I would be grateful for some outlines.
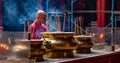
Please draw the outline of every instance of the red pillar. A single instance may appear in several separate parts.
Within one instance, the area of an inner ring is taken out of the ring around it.
[[[104,13],[101,13],[101,23],[102,27],[105,27],[106,21],[105,20],[106,16],[105,18],[106,14],[107,13],[102,12]],[[106,0],[101,0],[101,9],[102,11],[106,11]]]
[[[105,16],[106,13],[104,11],[106,10],[106,0],[97,0],[97,11],[99,11],[97,14],[97,21],[98,27],[105,27],[106,25],[105,21],[106,23],[105,18],[106,14]],[[104,36],[102,37],[101,38],[101,34],[104,35],[104,31],[103,30],[99,36],[98,34],[98,38],[100,42],[103,42],[104,38],[105,40]],[[98,28],[98,31],[102,29],[100,28]],[[103,12],[101,12],[102,10]]]
[[[100,12],[98,12],[97,15],[97,22],[99,28],[101,25],[101,16]],[[97,11],[99,11],[101,10],[101,0],[97,0]]]
[[[0,26],[2,26],[2,0],[0,0]]]
[[[106,25],[105,22],[105,13],[103,12],[98,12],[97,15],[97,21],[98,27],[104,27]],[[106,0],[97,0],[97,11],[105,11],[106,9]]]

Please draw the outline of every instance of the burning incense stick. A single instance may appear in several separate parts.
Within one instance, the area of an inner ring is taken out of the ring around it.
[[[56,16],[58,17],[58,22],[57,20],[58,24],[58,31],[61,31],[61,25],[60,20],[60,16]]]
[[[75,24],[74,29],[75,35],[77,35],[76,32],[76,18],[74,22]]]
[[[24,21],[24,40],[26,37],[26,21]]]
[[[63,28],[63,32],[65,29],[65,25],[66,17],[66,13],[64,13],[64,17]]]

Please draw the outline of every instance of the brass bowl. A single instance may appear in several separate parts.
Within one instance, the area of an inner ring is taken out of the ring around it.
[[[78,42],[77,54],[78,53],[90,53],[91,51],[92,46],[93,48],[92,36],[84,35],[76,35],[78,36],[74,36],[74,37],[76,41],[77,42]]]
[[[71,52],[71,56],[73,54],[72,51],[77,48],[78,43],[75,41],[73,37],[74,33],[75,32],[43,32],[41,33],[46,42],[45,43],[46,47],[46,51],[49,51],[50,54],[54,53],[53,54],[55,55],[50,55],[50,57],[58,58],[57,57],[59,56],[56,56],[60,54],[61,55],[65,55],[65,56],[62,56],[61,57],[69,57],[70,54],[66,53],[69,52],[67,51]],[[66,55],[66,54],[67,54],[69,55],[67,56]],[[60,52],[62,53],[59,53]]]

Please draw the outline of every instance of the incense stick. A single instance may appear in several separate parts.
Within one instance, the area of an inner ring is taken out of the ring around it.
[[[76,18],[74,22],[75,22],[74,30],[76,36],[77,35],[76,30]]]
[[[63,32],[65,29],[65,25],[66,17],[66,13],[64,13],[64,17],[63,28]]]
[[[26,22],[24,20],[24,40],[26,37]]]

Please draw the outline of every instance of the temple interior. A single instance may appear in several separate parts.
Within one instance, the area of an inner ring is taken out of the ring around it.
[[[0,0],[0,63],[120,63],[120,34],[119,36],[120,28],[120,0]],[[37,36],[41,36],[41,38],[37,39],[31,39],[31,32],[29,29],[32,24],[36,21],[36,15],[38,10],[43,10],[45,13],[45,19],[43,23],[47,28],[49,30],[46,32],[38,32]]]

